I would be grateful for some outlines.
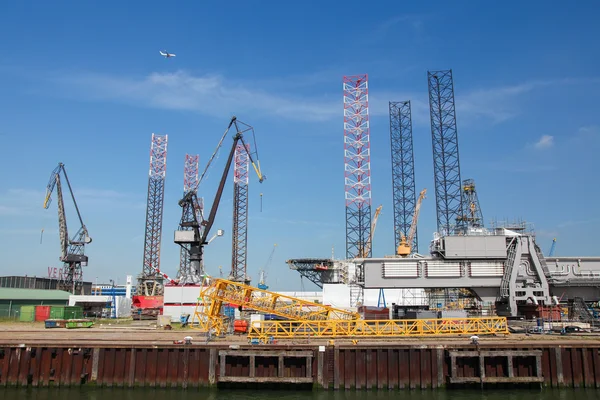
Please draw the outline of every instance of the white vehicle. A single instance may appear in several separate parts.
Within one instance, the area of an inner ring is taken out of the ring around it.
[[[174,57],[177,55],[169,53],[166,51],[162,52],[164,51],[159,51],[161,55],[165,57],[166,58]]]

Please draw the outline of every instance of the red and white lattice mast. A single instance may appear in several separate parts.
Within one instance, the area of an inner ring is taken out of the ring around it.
[[[344,145],[345,179],[346,233],[346,258],[371,257],[371,246],[367,246],[370,237],[371,223],[371,184],[370,161],[370,141],[368,103],[368,79],[366,75],[344,76],[343,81],[344,109]],[[362,302],[363,292],[353,279],[351,281],[351,306],[355,306]]]
[[[163,289],[162,285],[163,275],[160,271],[160,252],[162,229],[162,224],[164,197],[164,189],[166,174],[167,146],[168,135],[157,135],[153,133],[151,145],[146,220],[143,266],[143,270],[138,279],[137,295],[142,295],[149,296],[162,294]]]

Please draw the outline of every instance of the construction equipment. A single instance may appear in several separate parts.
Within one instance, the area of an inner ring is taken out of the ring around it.
[[[509,334],[506,317],[433,319],[413,320],[363,320],[358,313],[306,301],[293,297],[258,289],[239,282],[210,278],[210,282],[202,289],[194,315],[201,329],[217,336],[225,335],[227,328],[227,319],[222,312],[223,305],[228,304],[278,316],[283,320],[254,321],[250,324],[248,338],[266,343],[272,338],[320,337],[365,337],[369,338],[386,337],[427,336],[478,334]]]
[[[202,288],[195,312],[195,317],[203,330],[214,332],[217,336],[226,332],[226,326],[222,312],[223,303],[227,303],[261,312],[273,314],[286,319],[301,321],[347,320],[355,320],[359,318],[358,313],[335,308],[321,304],[315,303],[269,291],[263,290],[237,282],[218,278],[211,280],[210,284]]]
[[[360,258],[364,258],[368,257],[371,253],[372,243],[376,226],[380,213],[381,213],[382,205],[379,205],[375,211],[371,225],[370,233],[368,239],[367,243],[365,245]]]
[[[262,290],[266,290],[269,288],[266,284],[266,270],[267,268],[270,264],[272,260],[277,244],[274,244],[273,248],[265,265],[259,272],[259,282],[257,286],[257,287]]]
[[[192,271],[200,271],[203,260],[203,247],[209,243],[207,240],[214,222],[219,205],[238,142],[242,144],[244,149],[248,148],[243,138],[243,134],[248,131],[253,131],[252,127],[240,121],[233,115],[229,124],[217,146],[198,182],[200,184],[215,156],[232,126],[235,126],[235,133],[233,137],[233,142],[221,179],[209,214],[203,221],[199,221],[196,213],[193,210],[197,203],[197,187],[190,191],[179,201],[179,205],[184,208],[189,207],[191,212],[183,212],[180,227],[188,227],[192,230],[179,230],[175,231],[174,242],[182,246],[188,244],[190,267]],[[267,178],[262,174],[259,161],[254,161],[251,153],[247,152],[249,159],[261,183]]]
[[[200,270],[191,270],[189,263],[189,244],[183,244],[180,250],[180,264],[177,276],[179,283],[183,285],[190,284],[200,284],[204,272]],[[199,155],[194,155],[186,154],[184,165],[184,181],[183,196],[185,196],[188,192],[197,188]],[[201,199],[195,197],[196,202],[193,208],[187,207],[183,208],[181,212],[194,212],[197,218],[201,223],[202,217],[203,205]],[[192,220],[191,216],[182,215],[181,221]],[[191,230],[191,227],[180,227],[179,230]]]
[[[457,226],[465,228],[482,228],[484,225],[483,216],[478,197],[474,179],[465,179],[462,184],[463,200],[464,209],[462,214],[457,219]]]
[[[248,284],[250,283],[250,278],[247,273],[247,253],[248,231],[248,219],[249,165],[249,157],[250,149],[249,145],[244,145],[238,144],[235,148],[233,174],[233,208],[231,270],[230,279]]]
[[[549,252],[548,255],[550,257],[554,256],[555,249],[556,243],[556,238],[554,238],[552,242],[552,244]]]
[[[416,231],[417,223],[422,202],[425,197],[427,189],[423,189],[420,193],[419,197],[415,206],[414,214],[412,220],[412,221],[408,235],[408,239],[404,234],[402,237],[399,245],[397,249],[397,255],[404,257],[408,256],[412,251],[411,245],[413,242],[413,238]]]
[[[272,339],[291,339],[301,337],[340,338],[351,338],[355,337],[370,338],[413,337],[458,335],[509,334],[507,321],[506,317],[488,317],[485,318],[427,319],[409,320],[351,320],[295,321],[260,321],[252,323],[248,334],[249,340],[256,340],[265,343]]]
[[[151,298],[163,295],[163,280],[161,275],[156,272],[160,269],[160,253],[162,234],[162,220],[163,216],[167,153],[168,135],[158,135],[153,133],[151,141],[149,171],[146,214],[144,247],[142,272],[138,277],[136,296],[150,296]],[[140,299],[141,303],[145,303],[143,299]]]
[[[401,241],[402,234],[409,231],[412,217],[417,198],[416,194],[414,154],[412,124],[411,101],[402,101],[400,102],[389,102],[391,153],[393,196],[394,232],[395,250]],[[411,244],[412,248],[418,248],[418,232],[416,232]]]
[[[58,289],[67,291],[73,294],[83,294],[82,290],[83,288],[82,266],[87,266],[89,257],[85,255],[85,245],[91,243],[92,240],[83,221],[76,201],[63,163],[59,163],[57,167],[53,170],[48,183],[46,195],[43,207],[47,210],[51,202],[51,196],[56,186],[58,201],[57,206],[58,210],[59,230],[61,252],[60,261],[64,262],[63,266]],[[61,171],[67,184],[80,224],[79,228],[73,237],[69,239],[63,198],[62,193],[62,186],[60,177]]]

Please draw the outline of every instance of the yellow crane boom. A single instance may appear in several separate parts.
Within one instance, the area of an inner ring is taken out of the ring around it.
[[[357,313],[324,305],[269,291],[260,289],[238,282],[218,278],[213,280],[210,284],[202,289],[196,309],[195,316],[206,331],[213,328],[217,335],[222,334],[225,328],[221,311],[223,303],[228,303],[261,312],[274,314],[287,319],[299,321],[355,320],[361,317]]]
[[[407,256],[411,253],[412,249],[412,245],[416,231],[417,223],[419,215],[421,204],[426,194],[427,189],[423,189],[420,193],[419,197],[416,204],[408,236],[408,238],[404,235],[402,236],[401,241],[399,245],[397,250],[397,254],[403,257]]]
[[[371,250],[373,238],[376,227],[377,222],[380,214],[381,213],[382,205],[379,205],[375,211],[375,212],[371,226],[370,234],[361,256],[363,258],[369,257],[370,252]]]

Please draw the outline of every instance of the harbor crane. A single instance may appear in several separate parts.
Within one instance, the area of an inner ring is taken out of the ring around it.
[[[422,202],[425,197],[427,189],[423,189],[420,193],[419,197],[416,204],[413,216],[412,221],[408,235],[408,239],[404,234],[402,237],[397,249],[397,255],[403,257],[407,257],[413,250],[411,247],[416,230],[420,209]]]
[[[248,149],[244,140],[244,133],[249,131],[254,132],[252,127],[238,120],[233,116],[199,180],[195,189],[190,191],[179,201],[179,205],[183,208],[190,208],[190,212],[182,212],[183,217],[179,225],[183,228],[188,226],[192,230],[179,230],[175,231],[174,242],[180,245],[189,244],[189,258],[192,271],[200,271],[203,260],[203,247],[209,243],[208,238],[215,219],[225,185],[233,159],[237,144],[241,142],[245,150]],[[197,203],[197,187],[202,181],[215,156],[232,126],[236,128],[231,149],[217,190],[215,196],[210,212],[203,221],[199,221],[193,209]],[[248,152],[249,160],[253,167],[259,179],[261,184],[266,178],[261,172],[259,160],[254,161],[252,153]]]
[[[382,206],[383,205],[381,205],[376,208],[372,222],[369,237],[367,242],[360,256],[365,258],[370,256],[369,255],[371,251],[374,234],[379,216],[381,212]]]
[[[556,238],[554,238],[552,242],[551,248],[550,249],[548,255],[550,257],[554,256],[556,244]]]
[[[57,167],[53,170],[48,183],[46,195],[44,202],[44,208],[48,209],[51,203],[51,197],[55,187],[57,192],[57,201],[59,228],[59,233],[61,250],[60,261],[64,262],[60,278],[58,289],[67,291],[73,294],[82,294],[83,283],[82,270],[82,266],[87,266],[89,257],[85,255],[85,245],[91,243],[92,240],[82,219],[80,211],[75,199],[74,194],[63,163],[59,163]],[[73,237],[69,238],[63,197],[62,193],[61,172],[66,182],[80,223],[79,228]]]
[[[266,290],[268,289],[268,285],[266,283],[266,274],[267,276],[266,270],[268,266],[269,266],[271,262],[276,248],[277,248],[277,244],[274,244],[267,261],[265,265],[259,272],[259,282],[257,286],[257,287],[262,290]]]

